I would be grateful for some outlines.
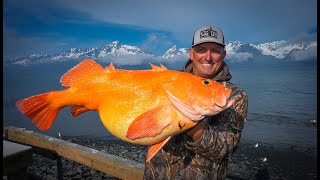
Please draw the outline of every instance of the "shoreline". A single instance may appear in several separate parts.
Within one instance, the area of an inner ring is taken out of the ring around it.
[[[308,155],[308,152],[301,152],[290,149],[285,150],[281,149],[281,150],[271,147],[260,145],[256,148],[253,144],[246,142],[240,142],[239,147],[230,160],[228,166],[228,172],[227,179],[309,179],[317,179],[317,156],[312,153]],[[73,137],[63,136],[61,139],[84,146],[89,147],[104,152],[122,157],[137,162],[144,164],[147,146],[132,144],[116,138],[107,138]],[[63,158],[62,157],[63,171],[63,179],[117,179],[113,177],[73,161]],[[33,154],[33,165],[28,167],[27,172],[35,178],[38,177],[43,177],[43,179],[57,179],[57,170],[56,161],[40,156],[42,155]],[[266,161],[262,160],[266,157]]]

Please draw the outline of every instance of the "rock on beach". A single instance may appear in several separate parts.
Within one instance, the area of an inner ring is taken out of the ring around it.
[[[289,148],[286,150],[281,150],[271,147],[264,146],[263,144],[259,144],[259,148],[256,148],[253,143],[240,142],[239,148],[229,162],[227,179],[317,179],[317,158],[305,152],[297,152]],[[147,146],[133,144],[114,138],[103,139],[84,137],[73,137],[63,136],[64,140],[98,150],[140,163],[144,163],[145,161]],[[63,175],[63,179],[69,180],[74,179],[119,179],[99,171],[65,158],[62,158]],[[27,172],[34,179],[58,179],[56,160],[52,160],[37,154],[33,154],[33,165],[28,167]],[[263,161],[263,157],[268,160]]]

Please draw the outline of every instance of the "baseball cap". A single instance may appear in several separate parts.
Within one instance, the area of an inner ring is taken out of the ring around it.
[[[199,44],[207,42],[211,42],[220,44],[223,46],[225,46],[224,40],[224,36],[222,31],[220,28],[213,26],[208,26],[206,27],[202,27],[196,30],[193,37],[192,46],[193,47]]]

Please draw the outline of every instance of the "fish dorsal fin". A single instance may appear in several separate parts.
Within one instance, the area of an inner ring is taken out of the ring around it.
[[[171,137],[171,136],[167,138],[158,143],[153,145],[148,149],[146,157],[146,162],[150,162],[150,161],[161,148],[168,142]]]
[[[168,70],[164,65],[160,64],[161,69],[166,70]]]
[[[171,111],[172,113],[171,109],[168,105],[164,105],[162,106],[156,107],[142,114],[135,119],[130,125],[127,132],[126,137],[133,140],[136,139],[149,137],[153,137],[161,133],[163,130],[165,128],[171,124],[172,120],[170,117]]]
[[[80,62],[80,63],[71,69],[62,76],[60,80],[61,84],[66,87],[70,87],[81,79],[85,76],[89,74],[100,72],[103,72],[103,67],[91,59],[86,59]]]
[[[161,64],[160,63],[160,67],[150,63],[150,65],[152,69],[153,70],[157,71],[161,71],[168,70],[166,67]]]
[[[110,65],[105,68],[105,72],[112,72],[116,71],[116,70],[112,62],[111,61]]]
[[[152,70],[156,70],[157,71],[161,70],[161,67],[155,65],[150,63],[150,65],[152,69]]]

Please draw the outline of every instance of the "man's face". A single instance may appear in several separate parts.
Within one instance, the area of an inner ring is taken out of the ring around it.
[[[217,65],[222,63],[223,60],[226,55],[226,51],[224,50],[223,46],[215,43],[203,43],[198,45],[197,45],[190,49],[189,52],[190,59],[193,60],[194,67],[193,69],[193,73],[199,76],[203,77],[210,78],[214,75],[216,70],[217,70]]]

